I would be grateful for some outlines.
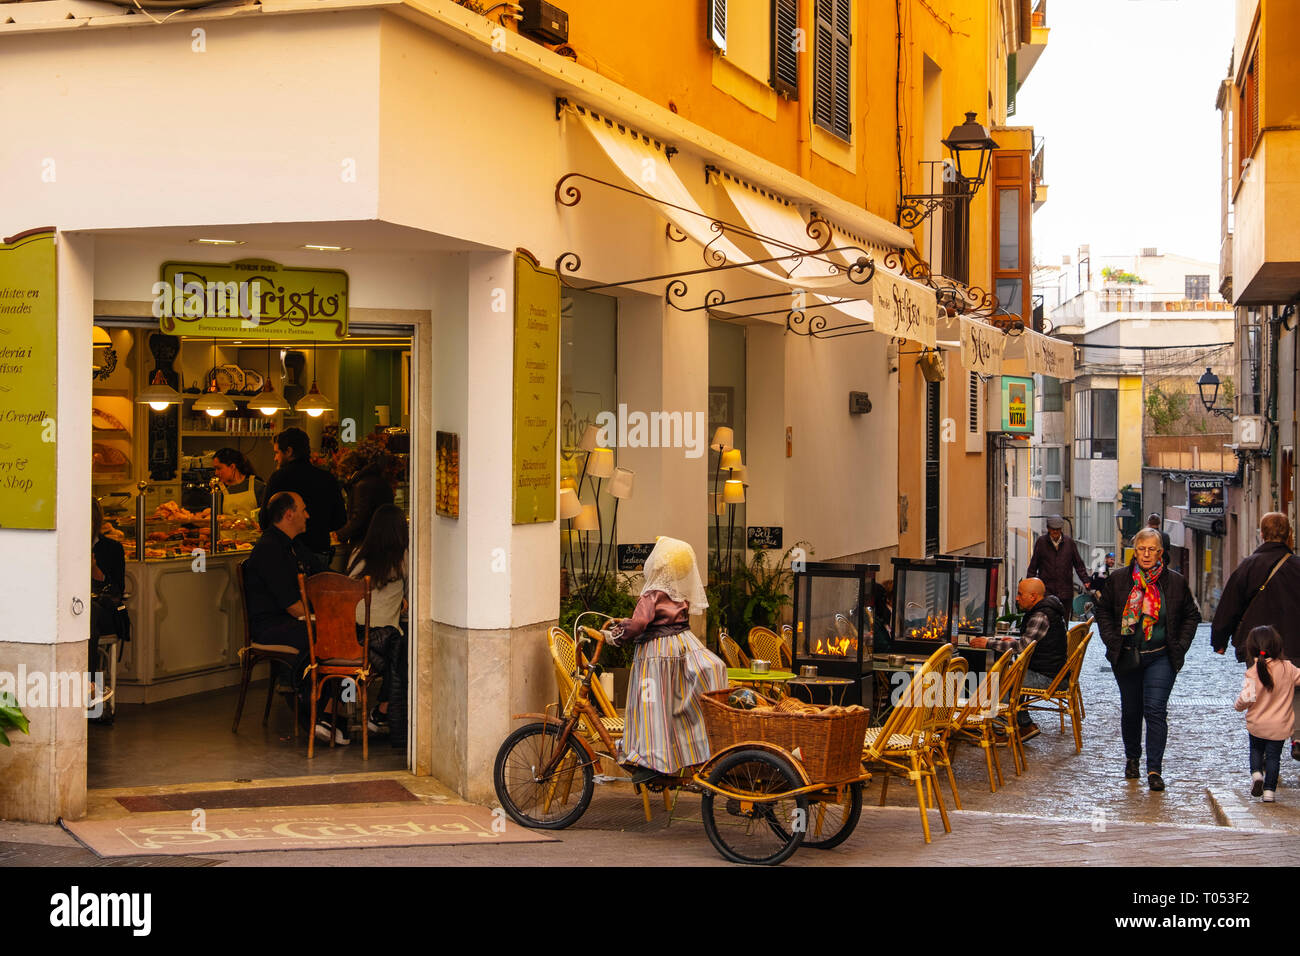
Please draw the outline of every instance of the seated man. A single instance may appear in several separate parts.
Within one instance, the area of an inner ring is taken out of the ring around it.
[[[1056,596],[1047,594],[1044,583],[1036,578],[1025,578],[1018,583],[1016,603],[1024,613],[1020,636],[1013,638],[993,638],[986,642],[997,656],[1010,649],[1017,654],[1031,642],[1038,641],[1023,681],[1023,686],[1046,689],[1064,665],[1067,657],[1067,627],[1064,607]],[[1018,713],[1018,722],[1021,739],[1030,739],[1040,732],[1026,711]],[[983,639],[975,639],[983,644]]]
[[[261,644],[292,646],[300,652],[292,667],[291,681],[295,687],[301,686],[309,657],[305,612],[298,583],[298,573],[311,574],[320,569],[311,552],[302,546],[301,539],[307,525],[308,511],[301,497],[295,492],[280,492],[271,497],[266,506],[268,525],[244,565],[245,598],[252,641]],[[349,744],[345,729],[340,727],[334,742]],[[317,735],[328,739],[330,730],[317,725]]]

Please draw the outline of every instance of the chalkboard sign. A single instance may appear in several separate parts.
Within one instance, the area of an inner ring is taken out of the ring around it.
[[[753,526],[746,529],[747,548],[774,549],[781,549],[783,542],[783,528],[779,526]]]
[[[623,571],[640,571],[654,547],[653,542],[643,544],[621,544],[617,546],[618,570]]]

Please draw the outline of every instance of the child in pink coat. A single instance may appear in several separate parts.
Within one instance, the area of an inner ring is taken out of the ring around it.
[[[1292,730],[1293,718],[1292,700],[1295,686],[1300,686],[1300,670],[1284,656],[1283,642],[1277,630],[1269,625],[1251,629],[1246,642],[1247,660],[1253,663],[1245,674],[1242,690],[1234,705],[1237,711],[1247,711],[1246,719],[1250,743],[1250,766],[1252,773],[1251,796],[1262,796],[1263,802],[1274,802],[1282,747]]]

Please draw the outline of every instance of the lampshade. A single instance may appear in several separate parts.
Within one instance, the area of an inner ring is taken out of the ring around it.
[[[268,416],[273,415],[278,411],[287,411],[290,407],[287,402],[271,384],[268,379],[264,384],[260,393],[249,404],[258,409],[261,413]]]
[[[207,391],[198,399],[194,403],[193,407],[195,411],[202,411],[214,418],[225,412],[236,410],[236,404],[230,397],[218,389],[214,380]]]
[[[723,497],[720,493],[709,493],[709,514],[716,515],[725,515],[725,504]]]
[[[561,490],[567,489],[576,492],[577,488],[576,480],[571,477],[565,477],[560,479],[559,486]]]
[[[149,404],[155,411],[161,411],[169,404],[179,404],[181,400],[180,394],[167,383],[161,370],[156,370],[150,384],[138,392],[135,399],[136,403]]]
[[[320,417],[325,411],[333,409],[333,405],[319,390],[314,380],[308,393],[298,400],[295,406],[295,411],[304,412],[313,418]]]
[[[596,504],[581,505],[581,510],[577,517],[573,519],[572,528],[577,531],[588,531],[599,530],[600,524]]]
[[[738,480],[727,480],[724,486],[723,499],[726,504],[736,504],[745,502],[745,495],[743,483]]]
[[[614,497],[620,499],[626,499],[632,497],[634,474],[632,470],[621,467],[616,467],[608,488],[610,494]]]
[[[742,466],[742,456],[740,450],[733,447],[725,451],[721,452],[720,464],[720,468],[732,470]]]
[[[748,486],[747,471],[747,467],[743,464],[731,469],[730,474],[730,479],[739,480],[743,485]]]
[[[734,432],[732,428],[725,426],[719,426],[715,431],[710,447],[712,449],[720,452],[724,452],[734,447]]]
[[[588,424],[578,445],[579,449],[586,451],[593,451],[597,446],[597,438],[599,430],[594,424]]]
[[[614,454],[612,449],[597,447],[591,451],[587,469],[589,475],[596,478],[610,478],[614,472]]]
[[[575,491],[570,488],[561,488],[559,495],[559,515],[561,519],[572,519],[578,516],[583,509]]]
[[[92,346],[96,348],[101,347],[107,347],[112,345],[112,340],[108,332],[104,328],[95,325],[92,331]]]

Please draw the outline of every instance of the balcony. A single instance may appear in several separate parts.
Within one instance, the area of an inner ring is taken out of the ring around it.
[[[1044,173],[1045,159],[1045,138],[1036,136],[1034,142],[1034,148],[1031,159],[1031,178],[1033,193],[1032,209],[1036,211],[1046,202],[1048,186],[1045,181]]]
[[[1049,32],[1046,13],[1047,0],[1037,0],[1033,7],[1028,29],[1022,39],[1022,43],[1017,53],[1016,63],[1017,85],[1023,85],[1047,45]]]
[[[1300,129],[1266,129],[1262,134],[1239,180],[1234,201],[1234,223],[1231,246],[1234,305],[1256,306],[1287,302],[1300,293],[1300,223],[1294,213],[1300,206]]]

